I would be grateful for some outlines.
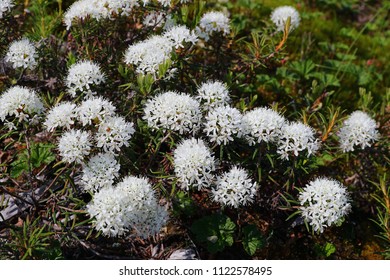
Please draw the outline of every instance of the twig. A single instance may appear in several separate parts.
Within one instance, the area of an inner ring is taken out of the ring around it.
[[[59,177],[60,176],[63,174],[64,170],[66,170],[68,168],[69,164],[67,163],[65,167],[59,172],[49,185],[45,189],[42,193],[40,197],[40,198],[43,197],[43,196],[48,190],[52,188],[52,187]]]
[[[106,259],[123,260],[128,259],[130,258],[125,258],[113,255],[109,255],[101,253],[91,247],[92,246],[83,241],[79,239],[76,240],[83,246],[83,247],[91,252],[97,256]]]
[[[30,206],[35,206],[35,204],[16,194],[8,191],[5,187],[1,186],[0,185],[1,190],[7,194],[20,200],[27,204],[32,205]]]

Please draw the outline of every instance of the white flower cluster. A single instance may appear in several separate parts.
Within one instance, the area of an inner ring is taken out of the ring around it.
[[[209,138],[210,142],[215,142],[219,145],[222,144],[226,145],[228,143],[233,141],[235,137],[241,137],[242,133],[242,116],[239,110],[235,108],[228,106],[221,106],[216,108],[209,112],[205,119],[206,119],[204,131]]]
[[[9,47],[7,54],[6,52],[5,61],[13,64],[11,66],[15,69],[19,68],[28,69],[34,69],[37,65],[37,54],[36,49],[34,45],[31,41],[26,38],[20,40],[12,42]]]
[[[125,53],[125,63],[136,66],[136,72],[144,74],[149,73],[155,74],[159,71],[159,66],[165,62],[170,59],[172,50],[171,40],[162,36],[155,35],[145,40],[129,46]]]
[[[35,91],[25,87],[19,86],[13,86],[0,96],[0,120],[5,121],[7,116],[14,117],[19,119],[19,121],[28,120],[34,114],[41,114],[44,110],[43,104],[41,100],[38,96]]]
[[[236,208],[240,206],[244,206],[253,202],[256,195],[257,190],[257,186],[256,182],[252,182],[246,170],[238,167],[234,165],[229,172],[225,172],[218,179],[216,187],[212,191],[213,200],[223,205]]]
[[[100,5],[102,5],[106,10],[107,8],[107,14],[110,18],[113,14],[118,15],[125,16],[129,16],[133,10],[134,8],[139,6],[138,0],[100,0]]]
[[[104,121],[105,118],[110,117],[114,117],[116,109],[114,105],[109,101],[101,97],[94,97],[85,100],[77,107],[77,115],[78,119],[82,124],[83,126],[95,124],[98,124]]]
[[[133,127],[133,123],[127,122],[121,117],[110,117],[104,121],[99,124],[98,129],[93,140],[97,141],[96,142],[96,146],[103,149],[106,152],[112,153],[114,156],[120,150],[122,146],[129,146],[129,141],[135,131]],[[61,137],[59,141],[59,145],[60,153],[64,159],[66,161],[70,163],[74,162],[81,163],[84,155],[88,155],[89,153],[84,153],[83,150],[86,149],[89,151],[92,144],[90,141],[88,147],[87,147],[81,143],[78,146],[77,142],[76,137],[73,137],[74,133],[69,135],[69,132],[65,132]],[[76,153],[76,149],[79,149],[80,156],[78,157],[71,156]],[[74,139],[73,143],[71,139]],[[66,142],[70,141],[71,143]]]
[[[171,0],[156,0],[164,7],[169,7],[171,4]],[[188,3],[192,1],[193,0],[180,0],[179,2],[183,4],[184,3]]]
[[[124,61],[127,64],[136,66],[136,72],[144,74],[149,73],[154,74],[158,73],[159,66],[165,62],[171,59],[171,54],[174,49],[183,48],[185,43],[195,44],[198,39],[194,32],[189,30],[186,26],[173,26],[162,35],[155,35],[145,40],[129,46],[125,53]]]
[[[165,7],[169,7],[171,3],[171,0],[157,0],[161,5]]]
[[[90,154],[91,146],[92,146],[90,134],[88,132],[79,130],[72,129],[65,132],[61,137],[58,144],[58,149],[61,156],[65,162],[70,163],[76,162],[77,163],[83,163],[84,157]]]
[[[74,20],[79,19],[84,20],[89,17],[98,20],[106,18],[110,18],[114,15],[118,15],[127,16],[131,13],[134,8],[139,6],[138,0],[80,0],[75,2],[74,2],[64,14],[64,22],[68,30],[70,29]]]
[[[167,220],[168,214],[164,207],[159,205],[152,187],[146,179],[128,176],[115,186],[107,187],[102,189],[94,195],[93,199],[87,206],[87,210],[90,216],[95,219],[94,225],[97,230],[101,230],[104,235],[112,237],[120,236],[130,231],[136,236],[143,238],[153,235],[159,232]]]
[[[83,168],[80,184],[85,191],[91,191],[95,192],[103,188],[112,186],[114,183],[114,181],[119,175],[120,166],[113,154],[109,153],[99,153],[91,158],[87,164]]]
[[[359,146],[363,149],[372,145],[370,144],[375,141],[379,138],[379,134],[376,128],[376,124],[375,120],[370,117],[367,113],[360,111],[354,111],[343,123],[343,125],[338,132],[340,144],[341,149],[345,152],[354,151],[354,146]]]
[[[119,151],[122,146],[129,146],[129,141],[131,137],[135,131],[133,123],[126,122],[123,117],[108,117],[104,121],[100,123],[98,130],[95,137],[97,143],[97,147],[103,148],[104,152],[110,152],[114,154]]]
[[[224,106],[228,105],[230,101],[229,91],[226,85],[219,81],[207,81],[201,84],[197,91],[198,94],[196,98],[200,101],[203,110],[208,111],[217,107]]]
[[[289,17],[290,19],[290,27],[289,31],[292,31],[298,27],[300,23],[300,16],[298,12],[294,7],[288,6],[282,6],[277,8],[273,11],[271,15],[271,19],[276,26],[277,27],[277,31],[282,31],[285,29],[285,25]]]
[[[199,25],[196,29],[198,36],[206,41],[208,41],[213,34],[216,33],[222,33],[223,36],[227,36],[230,32],[230,26],[229,19],[226,15],[221,12],[211,11],[212,12],[205,13],[200,20]]]
[[[118,189],[112,186],[106,187],[95,193],[91,202],[87,205],[87,209],[88,213],[91,217],[95,218],[94,227],[104,235],[110,237],[121,236],[125,234],[127,230],[126,217],[126,213],[129,212],[128,207],[129,207],[128,203],[127,194],[123,192],[123,190]]]
[[[164,131],[169,130],[175,131],[181,133],[195,134],[199,130],[202,116],[200,110],[200,105],[198,101],[186,94],[173,92],[169,91],[161,94],[147,101],[144,110],[144,114],[143,118],[147,121],[149,127],[155,130],[159,130],[160,129]]]
[[[173,159],[174,163],[174,171],[182,189],[187,191],[191,188],[196,188],[198,190],[209,187],[215,178],[211,173],[215,171],[216,165],[215,158],[210,150],[201,139],[190,138],[180,143],[174,151]]]
[[[98,10],[98,6],[96,6],[95,1],[80,0],[75,2],[74,2],[64,14],[64,22],[68,30],[69,30],[72,25],[72,23],[76,18],[79,19],[84,20],[88,17],[91,17],[97,19],[97,20],[101,18],[101,11]]]
[[[171,42],[171,44],[175,49],[184,48],[184,43],[190,43],[194,45],[198,40],[198,38],[194,31],[189,30],[186,26],[180,25],[171,28],[163,34],[164,37],[169,39]]]
[[[85,97],[90,97],[96,93],[92,91],[91,86],[94,85],[98,85],[102,83],[105,79],[104,75],[101,71],[99,65],[91,61],[86,60],[75,63],[69,69],[68,74],[66,78],[66,85],[68,89],[68,93],[74,98],[78,92],[85,94]]]
[[[0,3],[0,19],[2,19],[4,14],[10,11],[11,9],[14,5],[13,0],[1,0]]]
[[[346,188],[338,181],[326,178],[318,178],[309,183],[299,194],[300,209],[303,213],[301,214],[305,221],[309,223],[312,227],[314,232],[320,233],[324,232],[324,228],[342,222],[344,217],[350,212],[351,208],[349,201],[349,197]]]
[[[281,158],[288,160],[290,155],[298,156],[302,151],[307,150],[307,157],[316,152],[319,148],[319,140],[315,136],[315,132],[313,128],[309,126],[299,122],[292,122],[284,125],[281,130],[281,134],[278,140],[278,148],[277,153],[281,154]]]
[[[73,163],[71,162],[83,163],[83,156],[88,154],[92,145],[102,149],[104,152],[108,152],[114,155],[120,150],[122,146],[129,146],[129,141],[135,131],[133,122],[126,122],[125,119],[115,114],[116,109],[112,103],[100,97],[95,97],[83,101],[77,108],[75,104],[69,102],[65,102],[56,106],[50,110],[46,117],[44,124],[48,131],[52,131],[59,127],[63,127],[69,130],[73,125],[77,125],[76,120],[80,122],[82,126],[92,130],[83,134],[88,133],[88,138],[89,144],[86,146],[81,143],[79,147],[77,143],[77,138],[81,136],[81,132],[73,130],[72,133],[67,132],[60,137],[59,143],[61,154],[66,162]],[[80,149],[78,157],[73,156],[78,148]],[[84,153],[82,149],[87,149],[88,153]]]
[[[242,123],[243,135],[250,145],[263,142],[277,142],[277,141],[281,135],[281,130],[285,122],[285,118],[275,111],[269,108],[257,108],[248,112],[243,116]]]
[[[76,113],[76,104],[69,102],[64,102],[59,104],[58,104],[54,107],[47,113],[46,120],[44,124],[48,131],[53,131],[58,127],[66,127],[68,130],[74,123],[74,121],[77,116]]]

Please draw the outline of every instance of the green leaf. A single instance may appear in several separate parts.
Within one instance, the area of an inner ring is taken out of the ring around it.
[[[29,170],[28,164],[26,159],[21,156],[20,157],[20,158],[11,163],[11,167],[10,174],[11,178],[17,178],[22,175],[22,173]]]
[[[340,82],[338,78],[334,75],[333,74],[329,74],[321,73],[318,72],[311,75],[316,78],[321,82],[319,83],[321,83],[327,87],[328,86],[333,86],[338,87],[340,86]]]
[[[260,233],[255,225],[249,225],[247,226],[246,226],[242,229],[243,233],[243,238],[242,243],[245,250],[251,256],[255,254],[256,250],[261,248],[263,247],[265,242],[264,241],[263,235]]]
[[[55,146],[51,144],[38,143],[38,144],[32,146],[31,153],[31,159],[33,166],[33,167],[37,168],[41,167],[41,165],[45,164],[49,164],[55,160],[55,156],[51,151]]]
[[[228,217],[224,215],[220,214],[215,214],[208,216],[206,216],[194,222],[190,230],[195,234],[196,239],[201,243],[205,244],[207,249],[211,253],[215,253],[221,251],[223,251],[225,247],[233,245],[234,241],[234,233],[236,226],[232,220]]]
[[[316,253],[320,256],[327,258],[329,257],[336,252],[336,248],[335,245],[329,242],[328,241],[325,245],[315,244],[314,248]]]
[[[334,253],[336,252],[336,248],[334,244],[327,242],[323,248],[323,250],[325,254],[326,257],[328,257]]]
[[[150,93],[154,82],[154,77],[150,74],[149,73],[145,75],[141,74],[140,73],[137,77],[137,83],[142,94],[146,95]]]
[[[183,23],[185,23],[186,24],[188,20],[189,13],[189,9],[188,6],[182,6],[181,9],[181,14]]]
[[[191,198],[186,192],[180,191],[178,191],[173,201],[172,205],[173,207],[173,214],[176,216],[184,215],[188,217],[192,216],[195,212],[195,206]]]
[[[324,153],[321,157],[317,157],[316,160],[316,164],[319,166],[325,166],[327,165],[334,160],[334,158],[331,154],[327,153]]]
[[[315,70],[316,66],[314,62],[311,60],[306,60],[302,61],[295,61],[291,63],[290,68],[292,71],[298,74],[305,79],[308,79],[310,76],[311,72]]]
[[[16,160],[13,162],[11,164],[10,176],[13,178],[17,178],[22,175],[23,172],[29,172],[30,168],[29,167],[29,162],[31,165],[31,169],[39,168],[43,165],[47,165],[55,160],[55,156],[51,150],[56,146],[50,144],[40,143],[36,143],[32,142],[30,145],[30,160],[27,149],[22,150],[18,155]]]
[[[168,59],[163,62],[163,63],[159,65],[159,69],[158,74],[159,79],[162,79],[164,77],[171,66],[172,64],[172,60]]]

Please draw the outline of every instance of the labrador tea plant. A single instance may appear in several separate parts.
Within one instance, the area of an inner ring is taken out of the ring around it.
[[[390,43],[386,22],[389,5],[384,1],[343,1],[349,4],[342,9],[325,1],[283,1],[284,5],[278,6],[276,1],[123,0],[33,1],[1,0],[0,6],[0,259],[168,259],[181,249],[187,250],[191,259],[389,259],[390,233],[390,198],[388,188],[390,87],[386,78],[389,74],[387,49]]]

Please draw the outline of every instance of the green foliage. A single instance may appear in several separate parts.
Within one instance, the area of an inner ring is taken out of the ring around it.
[[[37,143],[32,142],[30,147],[23,150],[19,153],[16,160],[11,163],[11,170],[10,174],[12,178],[17,178],[25,172],[29,173],[35,169],[39,169],[44,165],[48,165],[55,160],[55,156],[51,150],[55,147],[53,144]]]
[[[191,227],[191,230],[194,234],[197,240],[201,243],[205,245],[207,249],[210,253],[214,253],[223,251],[227,246],[232,246],[234,242],[234,234],[236,226],[232,220],[228,217],[222,214],[212,214],[214,215],[207,216],[195,221]]]
[[[380,175],[379,183],[373,183],[376,187],[378,192],[372,195],[378,204],[377,209],[377,217],[374,221],[381,230],[379,237],[385,242],[386,249],[383,253],[386,258],[390,260],[390,185],[387,179],[387,175],[385,172],[381,177]]]
[[[310,78],[311,77],[311,73],[315,70],[316,66],[314,62],[311,60],[305,60],[303,61],[295,61],[290,64],[290,67],[289,67],[292,72],[298,74],[298,77],[306,79],[306,80]]]
[[[19,251],[20,255],[20,259],[58,259],[62,258],[61,254],[61,250],[59,248],[59,244],[51,240],[51,238],[54,234],[53,232],[47,231],[47,225],[40,225],[40,219],[37,219],[32,222],[28,219],[24,221],[22,227],[18,229],[11,230],[12,237],[12,241],[9,246],[15,250]]]
[[[323,245],[316,244],[315,247],[314,247],[318,255],[318,256],[326,258],[328,258],[337,251],[335,245],[329,242],[327,242]]]
[[[173,214],[176,216],[180,216],[189,217],[193,216],[196,212],[195,204],[189,195],[182,191],[178,191],[175,195],[174,199],[173,200]]]
[[[29,9],[32,15],[27,22],[29,24],[27,28],[31,28],[30,35],[34,40],[39,40],[43,38],[46,38],[56,33],[56,29],[62,25],[62,0],[59,1],[55,0],[36,0],[31,2]]]
[[[332,9],[341,10],[346,10],[353,11],[353,10],[359,2],[358,0],[317,0],[318,3],[321,4],[327,8]]]
[[[245,250],[251,256],[255,254],[257,250],[263,248],[265,244],[265,241],[263,236],[258,230],[256,226],[252,225],[249,225],[242,228],[243,237],[242,239],[242,243]]]
[[[137,77],[137,83],[140,91],[143,95],[147,95],[151,92],[154,81],[154,77],[150,74],[149,73],[145,75],[143,74],[139,74]]]

